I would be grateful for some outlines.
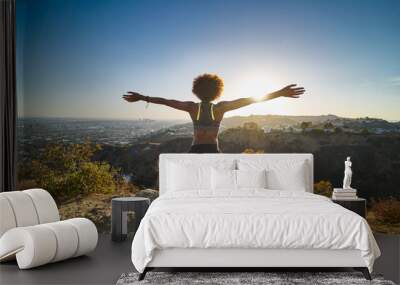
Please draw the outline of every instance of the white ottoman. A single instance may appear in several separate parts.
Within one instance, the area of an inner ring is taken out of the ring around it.
[[[42,189],[29,189],[31,190],[8,192],[0,193],[0,261],[10,260],[16,258],[18,265],[20,269],[27,269],[45,264],[83,255],[94,250],[97,244],[98,239],[98,235],[96,227],[90,220],[83,218],[77,218],[61,221],[59,221],[59,215],[58,210],[54,201],[49,193]]]

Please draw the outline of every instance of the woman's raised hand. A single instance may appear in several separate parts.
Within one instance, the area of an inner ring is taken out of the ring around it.
[[[144,96],[139,93],[130,91],[129,91],[125,93],[128,93],[123,95],[123,99],[127,101],[128,102],[136,102],[142,100],[143,100]]]
[[[303,93],[304,95],[305,89],[302,87],[297,87],[296,88],[297,84],[291,84],[275,92],[278,98],[279,97],[284,97],[295,98],[299,98]]]

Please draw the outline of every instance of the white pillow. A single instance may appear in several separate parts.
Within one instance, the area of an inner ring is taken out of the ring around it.
[[[212,168],[211,174],[212,188],[215,191],[221,190],[230,191],[236,190],[236,171],[231,169],[220,169]]]
[[[265,169],[263,170],[236,170],[237,182],[237,187],[240,188],[267,188],[267,173]]]
[[[230,159],[208,159],[204,156],[204,160],[177,159],[169,160],[166,164],[167,178],[166,180],[167,192],[172,191],[188,191],[195,190],[203,192],[212,191],[211,178],[211,168],[220,169],[235,169],[236,160]]]
[[[168,177],[167,182],[169,191],[181,191],[200,190],[205,189],[203,190],[211,189],[211,167],[203,166],[189,165],[191,166],[186,165],[173,163],[169,163],[168,168]]]
[[[267,188],[273,190],[301,191],[306,191],[307,183],[307,177],[308,169],[305,160],[298,161],[294,160],[271,160],[267,161],[257,160],[248,160],[242,159],[238,161],[238,166],[239,170],[253,170],[266,169],[267,184]]]
[[[306,176],[306,166],[304,161],[300,162],[294,163],[279,163],[274,167],[267,171],[267,184],[269,189],[283,190],[296,191],[301,191],[305,192],[307,183]]]

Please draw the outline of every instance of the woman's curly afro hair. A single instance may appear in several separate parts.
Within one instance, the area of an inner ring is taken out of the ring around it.
[[[193,82],[192,92],[202,101],[210,102],[216,100],[221,95],[223,90],[224,84],[222,79],[216,75],[212,74],[204,74],[195,78]]]

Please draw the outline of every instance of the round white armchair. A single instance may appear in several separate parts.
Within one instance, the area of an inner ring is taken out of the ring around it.
[[[42,189],[31,189],[23,191],[4,192],[0,193],[0,262],[16,258],[18,265],[20,269],[26,269],[83,255],[95,249],[98,241],[98,232],[93,222],[85,218],[77,218],[61,221],[60,222],[59,213],[55,202],[49,193]]]

